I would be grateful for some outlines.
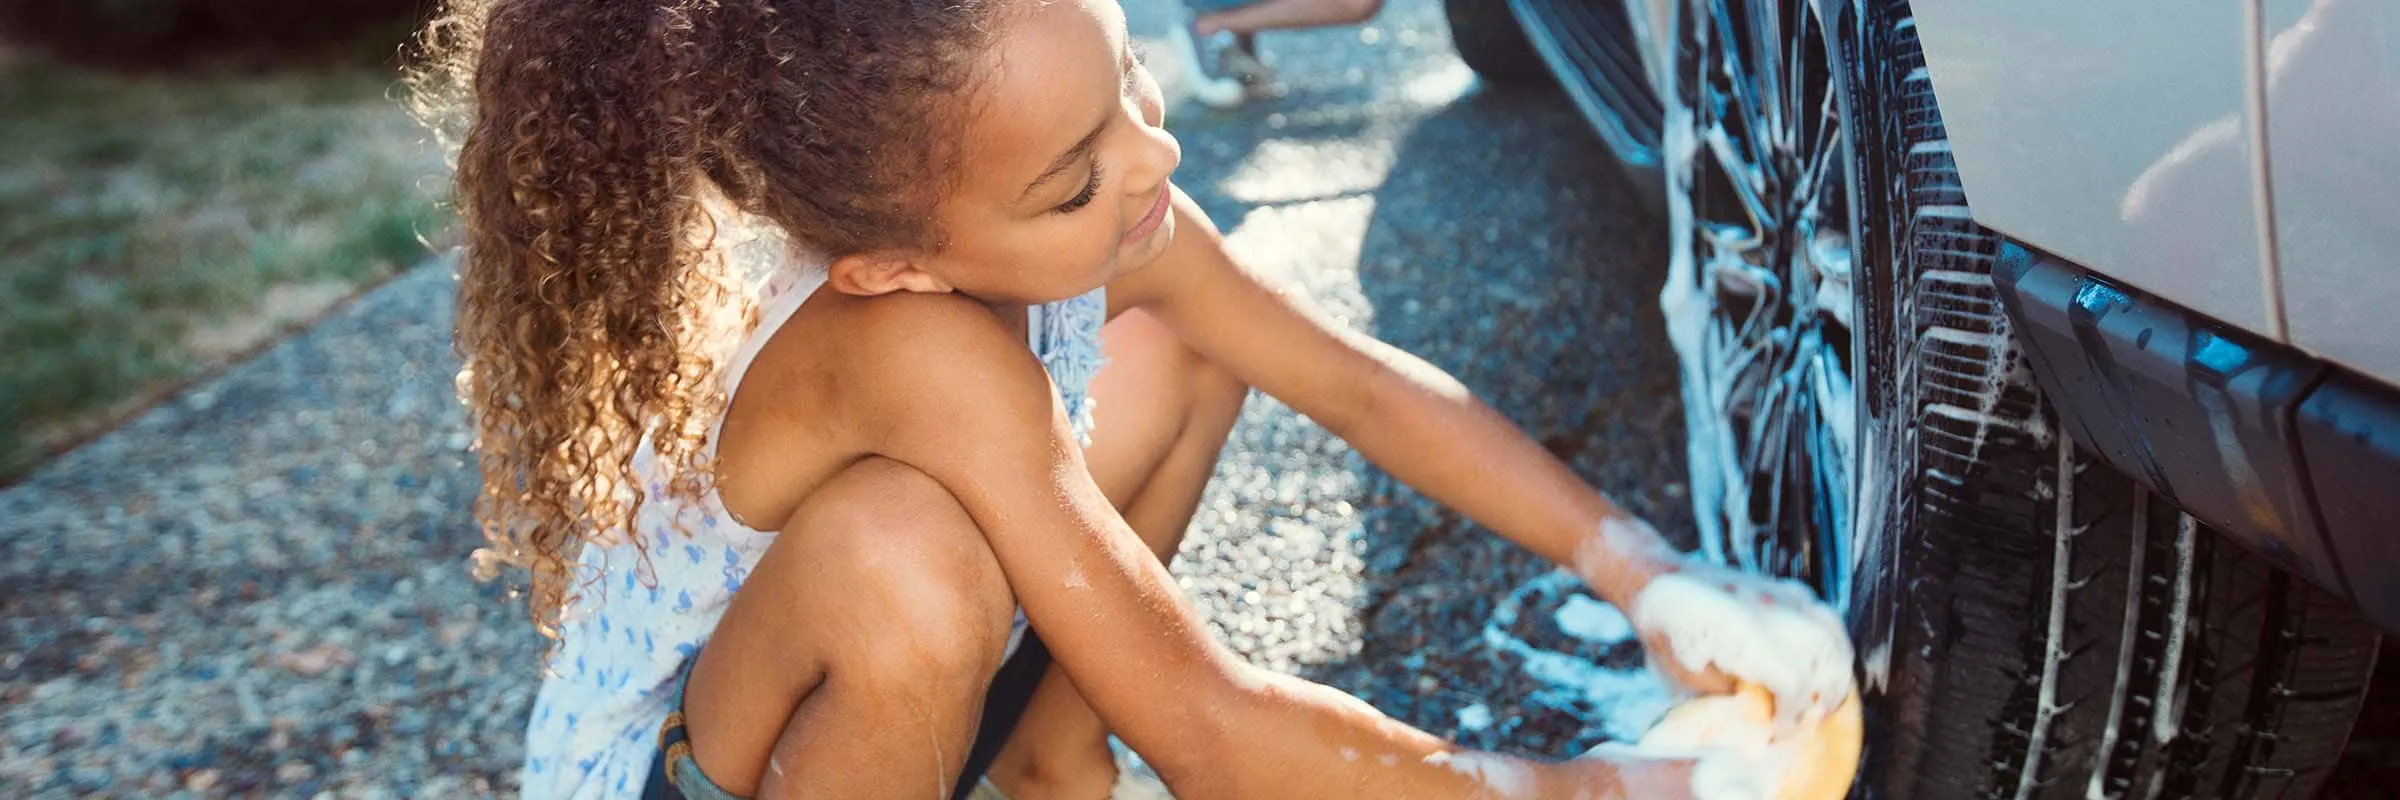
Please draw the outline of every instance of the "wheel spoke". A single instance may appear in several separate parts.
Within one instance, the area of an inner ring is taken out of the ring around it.
[[[1811,48],[1809,20],[1813,19],[1813,13],[1805,6],[1806,0],[1789,0],[1790,6],[1778,1],[1777,20],[1790,19],[1798,25],[1782,62],[1782,74],[1789,77],[1783,82],[1784,90],[1780,98],[1785,110],[1785,118],[1794,122],[1786,130],[1797,132],[1805,128],[1803,122],[1806,60]],[[1788,140],[1783,144],[1788,148],[1796,146],[1796,142]]]
[[[1762,0],[1738,18],[1724,0],[1709,0],[1693,10],[1714,12],[1685,29],[1692,85],[1679,94],[1692,145],[1670,149],[1673,184],[1686,193],[1670,214],[1685,245],[1675,270],[1689,293],[1667,297],[1672,327],[1690,331],[1674,340],[1686,372],[1686,403],[1693,439],[1695,501],[1710,552],[1739,567],[1811,574],[1831,598],[1847,593],[1857,433],[1854,382],[1849,372],[1850,220],[1837,100],[1822,65],[1821,26],[1806,0]],[[1708,315],[1696,328],[1677,319],[1692,312]]]
[[[1812,385],[1817,393],[1817,405],[1829,412],[1817,416],[1819,422],[1816,466],[1821,478],[1819,486],[1853,490],[1828,492],[1820,496],[1827,511],[1815,537],[1824,556],[1822,563],[1828,586],[1837,587],[1833,599],[1838,603],[1845,603],[1853,545],[1850,534],[1854,514],[1853,477],[1856,449],[1856,419],[1843,414],[1855,410],[1853,388],[1834,355],[1820,348],[1812,360]]]
[[[1752,29],[1750,58],[1746,59],[1755,85],[1755,105],[1760,109],[1765,120],[1765,127],[1759,131],[1762,146],[1770,153],[1777,151],[1783,143],[1778,135],[1784,131],[1786,119],[1782,112],[1784,80],[1780,10],[1776,9],[1770,13],[1751,13],[1747,15]],[[1780,4],[1781,0],[1751,0],[1763,4]]]
[[[1750,221],[1750,237],[1754,248],[1762,246],[1766,238],[1778,223],[1779,215],[1764,192],[1767,182],[1764,177],[1763,168],[1746,160],[1738,145],[1731,141],[1732,136],[1720,128],[1707,133],[1710,148],[1727,174],[1728,181],[1740,205]]]
[[[1797,190],[1796,205],[1804,213],[1809,213],[1819,197],[1819,192],[1825,187],[1827,179],[1833,175],[1832,167],[1841,152],[1840,130],[1836,100],[1828,91],[1820,106],[1812,149],[1803,152],[1806,168],[1801,177],[1794,184]],[[1836,185],[1836,189],[1846,190],[1846,186]]]
[[[1718,51],[1713,60],[1724,81],[1726,95],[1714,104],[1720,108],[1714,120],[1727,139],[1739,135],[1743,147],[1749,151],[1744,161],[1751,167],[1740,174],[1736,182],[1753,181],[1752,190],[1764,194],[1775,188],[1769,178],[1774,165],[1772,128],[1769,120],[1764,119],[1756,72],[1745,60],[1730,12],[1721,3],[1715,16]],[[1738,115],[1741,129],[1738,133],[1724,128],[1728,117],[1721,109],[1729,104]]]

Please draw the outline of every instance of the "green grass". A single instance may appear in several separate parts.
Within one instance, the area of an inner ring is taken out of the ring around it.
[[[446,237],[446,216],[437,204],[446,177],[436,148],[390,96],[396,92],[389,69],[348,68],[299,74],[176,78],[97,75],[38,63],[0,64],[0,224],[0,479],[19,473],[61,444],[96,429],[146,399],[312,318],[334,299],[425,258],[426,241]]]

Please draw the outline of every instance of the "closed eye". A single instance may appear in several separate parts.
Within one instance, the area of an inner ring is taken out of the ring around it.
[[[1090,171],[1090,176],[1085,186],[1075,195],[1054,209],[1056,213],[1066,214],[1078,211],[1092,203],[1101,184],[1102,172],[1100,163],[1095,158]]]

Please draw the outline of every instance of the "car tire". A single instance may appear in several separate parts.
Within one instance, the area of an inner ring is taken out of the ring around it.
[[[1906,1],[1802,4],[1693,0],[1680,10],[1664,148],[1672,257],[1662,303],[1683,370],[1694,504],[1705,550],[1730,564],[1810,580],[1847,614],[1862,655],[1869,738],[1860,784],[1866,796],[1934,800],[1954,798],[2310,797],[2342,752],[2373,670],[2380,633],[2347,603],[2224,539],[2075,445],[2056,423],[2011,332],[1991,277],[2001,238],[1972,221]]]
[[[1860,316],[1888,322],[1867,335],[1870,382],[1888,388],[1883,418],[1907,420],[1909,431],[1889,431],[1903,476],[1885,483],[1893,497],[1861,499],[1886,509],[1890,581],[1858,600],[1886,605],[1853,617],[1887,620],[1881,694],[1870,702],[1877,732],[1865,778],[1872,794],[1897,798],[2010,797],[2311,797],[2342,752],[2374,669],[2380,633],[2348,603],[2222,538],[2068,441],[2039,396],[1989,279],[2000,237],[1972,222],[1907,3],[1886,0],[1863,21],[1851,102],[1868,113],[1850,118],[1848,130],[1881,134],[1855,154],[1868,209],[1890,235],[1861,237],[1862,246],[1890,248],[1860,259],[1878,279],[1861,297]]]
[[[1543,89],[1555,87],[1555,80],[1527,37],[1523,26],[1506,0],[1443,0],[1454,46],[1462,61],[1492,86],[1511,89]]]

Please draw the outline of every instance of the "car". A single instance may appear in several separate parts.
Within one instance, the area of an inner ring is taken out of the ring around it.
[[[1457,52],[1489,85],[1562,91],[1661,208],[1671,250],[1660,301],[1682,374],[1690,484],[1702,550],[1729,565],[1806,580],[1846,617],[1857,643],[1871,735],[1859,786],[1871,797],[2309,797],[2339,759],[2372,680],[2382,633],[2400,628],[2400,148],[2400,6],[2381,0],[2255,0],[2225,3],[1920,0],[1445,0]]]

